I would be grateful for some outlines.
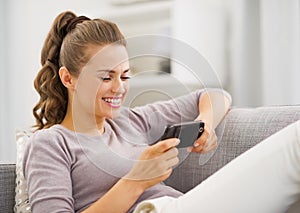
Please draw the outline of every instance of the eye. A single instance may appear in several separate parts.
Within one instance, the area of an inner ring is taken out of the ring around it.
[[[131,78],[130,76],[121,76],[121,80],[125,81]]]
[[[111,80],[111,77],[101,77],[99,78],[103,81],[107,81],[106,82]]]

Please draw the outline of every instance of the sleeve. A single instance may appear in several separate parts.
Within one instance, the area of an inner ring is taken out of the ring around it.
[[[67,213],[74,212],[74,201],[72,195],[71,166],[71,161],[66,147],[61,140],[59,140],[58,136],[47,134],[42,130],[32,136],[25,150],[23,162],[24,174],[27,184],[30,205],[33,213],[38,212],[69,212]]]
[[[131,122],[135,123],[141,130],[141,131],[146,133],[149,144],[159,139],[163,132],[166,125],[194,120],[199,114],[198,103],[201,95],[204,90],[198,90],[191,93],[171,100],[158,102],[135,108],[131,109],[131,113],[130,118]]]

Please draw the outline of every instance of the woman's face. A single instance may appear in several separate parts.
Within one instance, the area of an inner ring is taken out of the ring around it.
[[[104,118],[112,118],[118,116],[120,112],[121,106],[124,101],[125,96],[128,90],[129,69],[128,54],[126,48],[121,45],[107,45],[100,47],[93,47],[91,50],[93,55],[89,62],[83,67],[76,83],[76,89],[73,101],[73,108],[76,107],[76,112],[83,113],[94,117],[96,120]]]

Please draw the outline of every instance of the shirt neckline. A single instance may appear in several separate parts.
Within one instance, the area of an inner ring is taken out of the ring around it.
[[[55,127],[69,133],[85,137],[92,138],[106,137],[109,134],[110,130],[109,125],[106,121],[104,124],[104,133],[102,134],[96,135],[92,135],[85,133],[71,130],[60,124],[56,124],[52,127]]]

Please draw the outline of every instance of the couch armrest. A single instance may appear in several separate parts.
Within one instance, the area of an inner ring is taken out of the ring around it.
[[[203,155],[192,153],[186,156],[180,152],[180,157],[182,161],[174,170],[171,176],[165,181],[167,185],[169,185],[185,193],[203,181],[233,159],[274,133],[288,125],[300,119],[300,105],[295,106],[276,106],[252,108],[232,108],[226,116],[222,123],[217,127],[216,132],[218,136],[218,148],[213,152]],[[300,200],[290,208],[286,213],[293,213],[300,212]]]
[[[180,158],[184,160],[174,170],[169,179],[165,181],[167,185],[169,185],[183,192],[185,192],[191,189],[200,183],[233,159],[269,136],[291,123],[300,119],[300,105],[295,106],[276,106],[252,108],[232,108],[221,123],[217,128],[216,132],[218,136],[218,148],[213,152],[204,155],[204,154],[191,153],[187,157],[180,154]]]

